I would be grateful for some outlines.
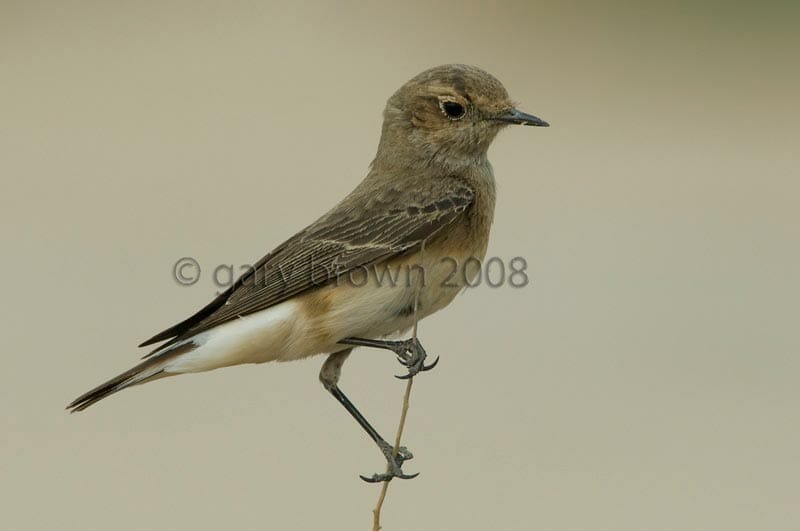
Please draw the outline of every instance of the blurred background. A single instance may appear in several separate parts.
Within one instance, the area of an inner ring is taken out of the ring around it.
[[[249,264],[332,206],[363,177],[377,145],[384,102],[397,87],[423,69],[446,62],[472,63],[497,75],[522,108],[552,123],[550,129],[508,128],[489,151],[500,188],[490,256],[526,258],[530,282],[525,288],[470,289],[448,309],[422,322],[419,332],[429,352],[442,356],[438,369],[416,380],[404,441],[417,456],[404,467],[419,479],[392,483],[383,514],[384,530],[764,530],[797,526],[800,462],[798,173],[800,8],[796,2],[547,3],[533,2],[286,3],[256,2],[3,2],[0,6],[0,225],[3,251],[2,366],[0,373],[0,525],[5,529],[342,529],[368,529],[379,489],[356,478],[382,469],[385,463],[370,441],[316,380],[322,357],[291,364],[246,366],[164,380],[122,392],[78,415],[62,409],[74,397],[137,362],[136,344],[202,307],[218,291],[208,274],[216,264]],[[390,377],[400,369],[390,354],[361,349],[347,363],[341,386],[388,438],[396,428],[404,384]],[[182,256],[196,257],[205,275],[191,288],[176,284],[171,267]]]

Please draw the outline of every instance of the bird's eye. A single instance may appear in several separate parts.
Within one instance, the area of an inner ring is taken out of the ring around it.
[[[466,110],[464,106],[454,101],[444,100],[446,101],[440,101],[440,107],[442,111],[446,116],[452,120],[457,120],[463,118],[466,112]]]

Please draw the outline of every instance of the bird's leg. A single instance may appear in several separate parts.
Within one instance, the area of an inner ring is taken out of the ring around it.
[[[396,377],[400,379],[407,379],[414,376],[422,371],[427,371],[433,368],[438,364],[439,358],[429,365],[424,364],[427,354],[419,340],[415,337],[404,340],[395,341],[389,340],[376,340],[350,337],[339,341],[340,344],[371,347],[389,350],[396,354],[399,362],[408,369],[408,374]]]
[[[404,462],[413,458],[413,454],[406,448],[401,446],[396,451],[371,425],[341,390],[338,386],[342,365],[353,349],[349,348],[329,355],[322,367],[319,376],[320,382],[347,410],[377,445],[388,462],[388,472],[375,474],[371,477],[360,476],[365,482],[378,482],[389,481],[395,477],[403,479],[415,478],[418,474],[405,475],[401,468]]]

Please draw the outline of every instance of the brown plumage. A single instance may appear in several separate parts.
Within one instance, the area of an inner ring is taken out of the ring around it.
[[[67,407],[76,412],[126,387],[170,375],[212,369],[235,364],[293,360],[315,354],[345,352],[351,347],[339,343],[347,338],[377,338],[408,329],[414,321],[415,288],[403,282],[391,287],[382,283],[375,268],[423,269],[426,282],[419,295],[416,317],[421,319],[447,305],[475,271],[455,276],[456,285],[443,285],[452,270],[452,262],[443,263],[444,256],[462,265],[471,257],[482,259],[486,251],[495,202],[494,177],[485,153],[499,130],[507,124],[548,125],[539,119],[515,110],[500,81],[478,68],[462,65],[445,65],[425,71],[404,84],[387,102],[379,147],[366,178],[334,208],[261,259],[252,271],[238,279],[233,286],[191,317],[143,342],[141,346],[167,341],[150,353],[142,363],[76,399]],[[351,281],[354,272],[367,271],[363,287]]]

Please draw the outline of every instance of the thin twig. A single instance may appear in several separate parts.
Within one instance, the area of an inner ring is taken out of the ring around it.
[[[396,457],[399,450],[410,402],[410,396],[413,383],[413,377],[409,377],[406,384],[399,423],[394,443],[393,456]],[[373,512],[373,526],[372,531],[380,531],[381,527],[380,522],[381,511],[388,491],[389,481],[382,482],[380,494]],[[418,307],[420,291],[422,286],[418,281],[415,285],[414,312],[414,321],[413,325],[412,338],[417,339],[418,335]],[[419,253],[421,263],[423,262],[424,252],[424,240]],[[387,465],[387,472],[391,471],[389,465]],[[423,283],[424,281],[424,270],[423,272]]]
[[[396,456],[400,443],[409,406],[409,402],[413,379],[413,377],[407,380],[400,419],[395,442],[393,454]],[[380,522],[381,510],[388,491],[389,481],[382,482],[381,491],[376,505],[373,511],[373,531],[379,531],[381,528]],[[391,469],[387,465],[387,472]]]

